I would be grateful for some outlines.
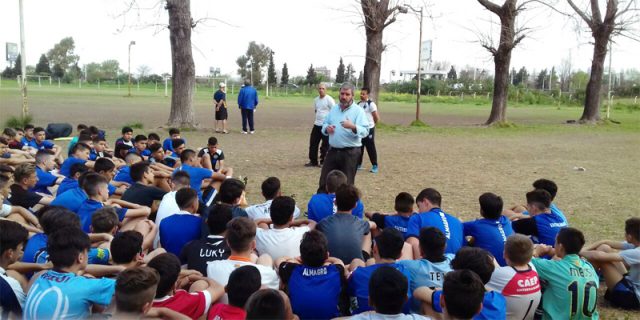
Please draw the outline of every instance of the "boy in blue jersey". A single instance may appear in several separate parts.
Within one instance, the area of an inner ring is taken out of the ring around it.
[[[177,128],[170,128],[169,130],[169,134],[170,136],[163,141],[162,145],[163,149],[167,152],[175,152],[174,148],[173,147],[173,140],[177,139],[181,139],[181,133],[179,129]]]
[[[77,212],[81,220],[82,229],[86,232],[90,231],[91,218],[94,212],[106,205],[111,206],[117,206],[116,209],[119,219],[122,223],[122,230],[131,230],[135,228],[138,223],[150,223],[147,218],[152,210],[148,207],[139,205],[117,199],[109,199],[107,184],[107,180],[103,177],[97,174],[93,174],[85,177],[83,187],[88,197],[79,208]]]
[[[376,223],[377,229],[375,230],[380,231],[388,227],[393,228],[400,231],[406,240],[407,234],[407,228],[410,217],[414,214],[414,205],[415,201],[412,195],[406,192],[401,192],[396,196],[394,209],[396,210],[396,214],[385,214],[364,212],[368,219]]]
[[[38,181],[35,186],[31,191],[50,195],[54,193],[64,178],[65,177],[51,172],[55,167],[54,156],[53,152],[49,150],[39,150],[36,154],[35,158],[36,170]]]
[[[217,192],[213,201],[217,204],[223,204],[231,206],[233,215],[234,218],[241,217],[248,217],[247,212],[240,205],[246,205],[245,192],[245,184],[241,181],[235,178],[231,178],[225,180],[219,187],[219,192]]]
[[[34,134],[34,138],[29,145],[37,150],[51,150],[54,154],[55,161],[61,164],[64,160],[61,154],[62,148],[48,140],[46,140],[46,133],[44,128],[40,127],[36,127],[33,131]]]
[[[63,207],[71,211],[76,212],[82,204],[88,197],[82,188],[83,183],[86,176],[90,174],[96,174],[92,172],[87,172],[78,176],[78,187],[73,188],[62,194],[57,195],[50,205]]]
[[[615,307],[631,310],[640,310],[640,218],[634,217],[625,221],[625,242],[612,241],[608,240],[600,241],[580,252],[580,255],[592,263],[595,269],[600,271],[604,277],[607,285],[607,291],[604,297]]]
[[[95,161],[94,168],[94,172],[99,174],[105,178],[109,182],[108,186],[109,196],[118,195],[122,195],[126,191],[129,186],[127,183],[114,181],[113,180],[116,174],[116,167],[114,163],[111,159],[105,158],[100,158]]]
[[[302,319],[328,319],[343,315],[348,315],[349,300],[346,294],[346,286],[345,267],[339,259],[329,257],[327,238],[320,232],[313,230],[305,233],[300,245],[300,261],[286,258],[276,261],[281,281],[281,286],[288,293],[294,313]]]
[[[118,173],[114,176],[113,180],[117,182],[122,182],[131,185],[135,183],[130,175],[130,166],[137,163],[144,161],[144,159],[139,154],[131,152],[132,153],[127,153],[124,159],[126,166],[121,167],[118,171]]]
[[[159,227],[161,246],[168,252],[172,253],[177,256],[180,256],[183,247],[189,242],[200,238],[201,232],[202,219],[197,213],[199,205],[198,197],[196,191],[191,188],[184,188],[177,191],[176,196],[176,202],[181,211],[164,219]],[[184,263],[187,261],[181,261]]]
[[[133,135],[133,129],[129,127],[125,126],[126,127],[123,127],[121,131],[122,135],[121,138],[117,139],[115,143],[116,146],[123,144],[129,147],[129,148],[133,148],[134,146],[132,141]]]
[[[176,168],[174,172],[179,171],[184,171],[189,172],[191,187],[198,192],[198,196],[202,201],[202,189],[210,186],[218,190],[219,182],[225,180],[226,176],[216,173],[210,169],[200,167],[195,151],[190,149],[186,149],[181,152],[180,157],[181,165]]]
[[[388,266],[398,270],[408,279],[410,279],[410,275],[402,264],[396,263],[396,260],[400,258],[404,244],[404,240],[400,231],[392,228],[386,228],[380,235],[375,238],[373,249],[373,255],[375,259],[375,264],[367,266],[366,267],[364,261],[358,259],[354,259],[349,266],[351,273],[348,284],[348,295],[356,299],[356,305],[353,314],[357,314],[373,309],[369,304],[370,299],[369,284],[373,273],[380,268],[384,266]]]
[[[561,229],[568,226],[559,215],[552,213],[550,209],[551,197],[550,193],[542,189],[536,189],[526,194],[528,208],[530,217],[517,220],[512,223],[513,230],[518,233],[530,236],[532,240],[535,244],[543,244],[554,247],[556,236]]]
[[[569,226],[569,223],[565,215],[553,202],[556,196],[558,189],[557,184],[551,180],[547,179],[537,179],[533,184],[533,189],[542,189],[547,191],[551,196],[551,202],[550,208],[551,212],[561,217],[564,222]],[[503,214],[511,220],[517,220],[529,216],[526,206],[519,205],[514,207],[510,210],[506,210]]]
[[[489,251],[496,259],[500,266],[505,266],[506,262],[503,255],[504,247],[507,237],[514,233],[509,219],[502,215],[503,203],[502,198],[492,193],[484,193],[479,197],[480,209],[480,213],[483,218],[463,223],[464,236],[469,237],[468,242],[472,245]]]
[[[90,316],[92,312],[101,312],[111,301],[115,288],[115,281],[111,279],[92,279],[77,275],[86,269],[90,244],[89,238],[80,228],[68,227],[57,230],[50,236],[47,247],[54,269],[45,272],[37,278],[30,289],[26,299],[24,319],[47,319],[86,318]]]
[[[402,260],[397,263],[404,266],[409,274],[410,286],[411,292],[420,287],[438,288],[442,286],[445,274],[452,270],[450,264],[455,255],[449,253],[445,253],[447,239],[443,232],[434,226],[420,229],[420,236],[419,241],[420,247],[421,259],[415,260]]]
[[[90,148],[89,146],[83,143],[77,143],[71,150],[71,155],[62,164],[60,170],[60,174],[70,178],[70,172],[71,166],[77,163],[85,164],[88,168],[93,168],[94,162],[89,160]]]
[[[308,219],[319,222],[326,217],[333,215],[337,212],[337,207],[335,201],[335,194],[338,188],[339,187],[347,183],[347,177],[341,170],[332,170],[327,175],[325,187],[326,189],[326,193],[317,193],[312,196],[308,203]],[[364,206],[359,198],[356,206],[352,211],[353,215],[361,219],[363,218]]]
[[[147,160],[150,154],[150,150],[147,149],[147,137],[144,135],[136,135],[133,141],[134,141],[134,147],[132,147],[129,151],[129,152],[133,152],[138,154],[143,157],[144,160]]]
[[[490,281],[492,274],[495,269],[494,260],[489,252],[480,248],[464,247],[460,249],[451,263],[452,270],[468,270],[472,271],[478,275],[485,286]],[[485,289],[481,312],[472,319],[506,319],[506,299],[502,294],[496,291],[490,291]],[[442,290],[435,290],[425,287],[421,287],[414,291],[414,297],[423,303],[423,310],[426,312],[435,312],[439,314],[443,312],[441,301]]]
[[[542,304],[542,319],[598,319],[597,302],[597,293],[599,285],[599,278],[593,266],[588,262],[580,258],[579,254],[585,242],[582,232],[574,228],[567,227],[560,230],[557,235],[555,249],[545,245],[538,245],[534,251],[534,257],[538,257],[550,254],[552,250],[560,260],[551,260],[535,258],[531,261],[538,274],[543,287]]]
[[[56,197],[63,194],[69,190],[79,187],[79,183],[78,180],[81,175],[89,171],[88,167],[81,163],[77,163],[71,166],[70,173],[69,177],[64,177],[64,178],[58,187],[56,194]]]
[[[464,244],[464,240],[462,223],[455,217],[445,212],[440,208],[442,199],[441,194],[436,190],[432,188],[426,188],[421,191],[416,198],[416,202],[420,213],[412,216],[409,221],[407,229],[407,242],[413,246],[414,257],[421,257],[418,237],[421,229],[425,227],[436,227],[444,233],[447,239],[446,252],[455,254]]]

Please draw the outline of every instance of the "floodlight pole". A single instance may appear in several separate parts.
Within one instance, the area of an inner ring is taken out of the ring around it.
[[[21,89],[23,102],[22,109],[22,115],[24,119],[29,113],[27,97],[27,92],[26,69],[26,60],[25,37],[24,29],[23,6],[23,0],[19,0],[20,29],[20,33],[21,55],[20,53],[21,61]]]
[[[132,40],[129,44],[128,49],[128,97],[131,97],[131,73],[130,69],[131,65],[131,46],[136,44],[136,42]]]
[[[417,14],[419,14],[419,37],[418,56],[417,77],[416,103],[416,116],[415,120],[420,122],[420,107],[421,85],[421,59],[422,47],[423,11],[423,6],[418,10],[407,4],[404,5],[404,10],[400,9],[400,13],[408,13],[407,9],[411,9],[413,11]]]
[[[610,117],[610,110],[612,102],[611,96],[612,90],[612,71],[611,67],[612,63],[612,42],[613,41],[609,40],[609,65],[608,69],[609,69],[608,90],[608,100],[606,112],[606,119],[608,120]]]

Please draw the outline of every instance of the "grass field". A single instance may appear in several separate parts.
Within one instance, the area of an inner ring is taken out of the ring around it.
[[[613,108],[611,117],[618,122],[595,126],[565,125],[566,120],[579,118],[582,108],[571,106],[510,105],[507,112],[508,118],[516,126],[508,128],[487,128],[480,125],[489,114],[490,104],[482,99],[467,98],[459,103],[423,103],[421,118],[430,126],[426,128],[407,127],[415,115],[415,104],[399,102],[385,102],[380,104],[382,123],[377,132],[380,173],[374,175],[365,170],[359,172],[355,183],[363,191],[363,200],[367,211],[392,211],[395,194],[404,190],[415,195],[423,188],[434,187],[443,194],[443,209],[466,221],[479,215],[477,199],[481,193],[490,191],[502,196],[507,205],[524,203],[524,193],[529,191],[534,180],[543,177],[556,181],[560,188],[555,202],[566,213],[571,225],[583,230],[589,242],[605,238],[623,239],[623,221],[632,216],[639,216],[640,182],[640,112],[633,108]],[[317,187],[320,169],[306,168],[309,133],[313,122],[312,97],[262,97],[256,116],[256,135],[239,135],[240,115],[234,102],[235,96],[229,96],[231,135],[217,135],[226,156],[225,164],[234,167],[236,174],[249,177],[248,194],[250,202],[261,202],[260,183],[267,176],[278,176],[283,182],[284,193],[294,195],[304,212],[308,200]],[[126,90],[87,88],[32,88],[29,92],[29,105],[36,124],[41,125],[51,122],[88,123],[106,129],[111,144],[119,135],[119,128],[126,123],[142,123],[144,128],[135,132],[167,134],[163,126],[168,117],[170,100],[152,89],[134,91],[134,97],[125,99]],[[202,129],[183,133],[189,147],[202,147],[213,132],[213,114],[210,99],[212,93],[199,90],[195,100],[195,111]],[[4,122],[10,115],[18,115],[21,109],[21,97],[16,87],[3,85],[0,89],[0,121]],[[602,318],[635,318],[637,314],[622,313],[602,305]],[[576,171],[574,167],[584,167],[587,171]],[[365,169],[371,164],[365,159]]]

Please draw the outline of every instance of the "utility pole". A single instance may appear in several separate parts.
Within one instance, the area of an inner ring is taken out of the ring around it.
[[[405,4],[404,7],[399,7],[399,12],[403,13],[407,13],[410,8],[414,13],[419,14],[419,44],[418,48],[419,50],[418,55],[417,78],[416,103],[416,121],[420,121],[420,107],[421,85],[421,71],[422,43],[422,39],[423,31],[422,33],[423,25],[423,6],[418,10],[407,4]]]
[[[23,120],[29,113],[27,94],[26,68],[26,60],[25,37],[24,29],[23,6],[23,0],[19,0],[20,29],[21,59],[21,89],[23,102],[22,109],[22,114]]]
[[[131,97],[131,73],[130,69],[131,65],[131,46],[136,44],[136,42],[132,40],[129,45],[128,48],[128,97]]]
[[[612,89],[612,42],[613,41],[609,40],[609,66],[608,68],[609,72],[608,93],[608,102],[606,112],[606,119],[608,120],[610,117],[610,110],[612,102],[612,95],[611,97]]]

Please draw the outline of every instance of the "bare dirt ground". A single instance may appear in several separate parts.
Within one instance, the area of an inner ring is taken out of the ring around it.
[[[506,205],[523,203],[533,181],[543,177],[556,181],[560,188],[555,203],[566,213],[571,225],[584,231],[588,242],[606,238],[623,239],[625,219],[639,215],[640,183],[640,131],[635,124],[625,130],[609,127],[580,127],[561,125],[564,120],[578,117],[580,110],[562,110],[550,115],[556,108],[534,109],[524,107],[510,109],[510,120],[525,126],[513,129],[484,128],[477,125],[486,119],[489,107],[469,106],[467,112],[460,107],[436,106],[425,104],[423,117],[433,128],[418,130],[384,128],[376,132],[380,169],[378,174],[369,173],[370,164],[365,156],[364,170],[357,173],[356,184],[363,192],[363,201],[367,211],[392,211],[395,194],[405,190],[415,196],[422,188],[433,187],[442,193],[444,210],[466,220],[479,217],[478,196],[485,192],[493,192],[503,197]],[[230,126],[233,133],[226,135],[216,134],[226,157],[225,164],[233,167],[238,176],[248,177],[248,196],[250,202],[261,202],[260,182],[268,176],[278,176],[283,183],[283,194],[294,194],[299,206],[306,212],[306,203],[317,187],[320,168],[306,168],[309,135],[313,121],[310,98],[271,98],[260,105],[256,114],[256,135],[239,135],[240,116],[235,103],[230,103]],[[110,144],[119,136],[119,129],[124,123],[141,122],[145,128],[134,132],[168,134],[160,128],[168,117],[170,99],[154,96],[123,98],[121,93],[111,94],[69,91],[63,93],[40,91],[33,93],[29,103],[37,125],[52,122],[87,123],[107,129]],[[213,134],[213,117],[207,94],[199,94],[196,103],[196,111],[202,130],[182,133],[191,148],[206,146],[206,138]],[[381,113],[384,123],[405,125],[413,120],[413,105],[404,103],[381,103]],[[0,93],[0,121],[20,111],[19,96],[3,89]],[[608,308],[601,308],[603,318],[635,318],[637,314],[624,313]],[[640,115],[636,113],[625,116],[637,125]],[[573,167],[584,167],[587,171],[577,171]]]

